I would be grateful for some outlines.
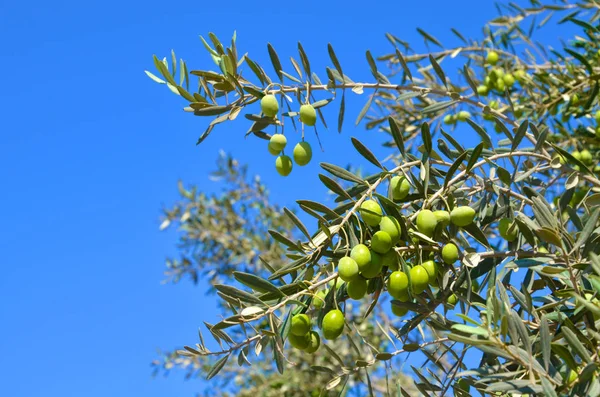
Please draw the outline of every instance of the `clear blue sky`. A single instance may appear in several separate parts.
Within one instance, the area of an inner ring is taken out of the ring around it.
[[[343,165],[357,158],[348,138],[355,135],[376,149],[381,136],[352,125],[366,97],[351,97],[344,133],[321,131],[327,152],[315,154],[315,162],[284,179],[277,176],[263,140],[243,138],[247,126],[242,116],[235,123],[220,127],[200,147],[194,146],[207,121],[182,112],[183,101],[146,77],[143,69],[153,70],[152,55],[166,56],[172,48],[193,67],[214,68],[197,36],[213,31],[225,41],[237,29],[240,52],[249,54],[271,71],[265,44],[270,41],[283,59],[296,54],[296,42],[301,40],[314,68],[325,81],[326,44],[332,42],[347,74],[356,80],[369,77],[365,49],[379,55],[391,49],[383,35],[387,31],[423,47],[414,27],[422,26],[446,43],[456,43],[448,28],[457,26],[467,36],[479,35],[481,24],[496,14],[491,1],[376,1],[367,3],[355,1],[256,2],[251,1],[176,3],[107,0],[100,2],[0,2],[0,19],[2,90],[0,97],[0,158],[2,225],[0,232],[1,264],[0,287],[0,396],[191,396],[200,386],[176,373],[167,378],[152,379],[149,363],[156,357],[155,348],[167,349],[196,341],[196,329],[202,320],[216,321],[213,301],[186,281],[178,285],[161,285],[165,256],[175,255],[176,234],[158,231],[160,208],[177,200],[177,179],[196,184],[206,192],[219,188],[206,177],[213,168],[218,149],[225,148],[269,183],[274,201],[290,205],[297,198],[324,200],[325,192],[317,178],[319,160]]]

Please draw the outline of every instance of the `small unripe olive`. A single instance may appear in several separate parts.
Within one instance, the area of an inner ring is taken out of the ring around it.
[[[447,302],[449,305],[454,306],[458,301],[457,295],[453,294],[448,297]]]
[[[590,151],[586,149],[585,149],[580,152],[580,159],[584,164],[588,165],[592,164],[593,160],[593,157]]]
[[[382,255],[378,254],[377,252],[371,251],[370,256],[371,254],[371,260],[369,264],[361,269],[361,275],[366,278],[369,279],[377,277],[381,272],[383,268],[383,260]]]
[[[387,267],[392,271],[398,270],[398,256],[395,250],[391,249],[386,253],[382,256],[382,264]]]
[[[400,240],[400,236],[401,230],[400,225],[397,219],[393,217],[389,216],[384,216],[381,220],[379,226],[381,231],[385,232],[389,235],[392,240],[392,245],[394,245]]]
[[[294,316],[293,315],[290,329],[290,333],[299,336],[306,335],[310,331],[311,323],[310,318],[305,314],[298,314]]]
[[[570,104],[575,106],[576,105],[579,103],[579,97],[576,93],[572,95],[570,99]]]
[[[503,79],[504,78],[498,78],[495,83],[494,86],[497,91],[503,92],[505,91],[505,87],[506,85]]]
[[[578,160],[581,160],[581,153],[578,151],[574,151],[572,154],[572,156]]]
[[[261,109],[263,114],[268,117],[273,117],[277,115],[279,109],[279,105],[277,99],[274,95],[269,94],[264,96],[261,100]]]
[[[515,79],[513,75],[509,73],[508,73],[503,76],[503,80],[506,86],[511,87],[514,85],[515,81]]]
[[[576,374],[578,373],[571,369],[568,376],[568,382],[569,384],[574,383],[577,379],[578,375]]]
[[[416,220],[417,228],[419,232],[424,234],[429,237],[433,236],[433,234],[437,225],[437,219],[433,212],[429,210],[421,210],[418,214]]]
[[[391,304],[391,309],[393,314],[399,317],[402,317],[407,314],[408,310],[407,308],[401,307],[397,305]]]
[[[477,88],[477,92],[479,95],[486,96],[489,94],[489,88],[485,85],[479,85]]]
[[[390,236],[387,232],[383,231],[377,231],[372,237],[371,242],[371,246],[372,250],[380,254],[384,254],[388,252],[392,246],[392,240]]]
[[[524,70],[520,69],[519,69],[515,71],[514,70],[514,75],[517,81],[522,82],[526,80],[527,74]]]
[[[596,127],[595,131],[595,135],[597,139],[600,139],[600,126],[598,127]]]
[[[281,152],[285,147],[287,143],[287,138],[282,134],[274,134],[270,139],[269,144],[270,150],[273,149],[271,150],[277,151],[277,153]]]
[[[306,334],[301,336],[295,335],[290,332],[288,335],[288,339],[290,343],[293,347],[298,349],[301,350],[305,350],[310,344],[310,335]]]
[[[305,104],[300,107],[299,115],[300,113],[300,121],[308,126],[314,126],[316,123],[317,115],[316,117],[316,112],[313,106],[309,104]]]
[[[277,145],[270,144],[272,143],[270,141],[268,145],[268,150],[270,154],[277,156],[281,153],[281,149],[279,149],[275,146]]]
[[[361,204],[360,209],[361,215],[365,223],[373,227],[379,225],[382,217],[382,210],[379,204],[374,200],[366,200]]]
[[[450,214],[448,211],[442,210],[436,210],[438,211],[433,211],[433,213],[437,220],[437,223],[444,227],[448,226],[450,223]]]
[[[460,111],[457,115],[457,120],[460,121],[465,121],[472,116],[471,115],[468,111]]]
[[[498,61],[499,60],[499,56],[497,52],[493,51],[489,51],[487,54],[486,58],[486,62],[491,65],[495,65]]]
[[[448,125],[454,124],[456,123],[456,119],[454,115],[446,115],[443,120],[444,123]]]
[[[300,166],[304,166],[308,164],[312,158],[312,150],[310,144],[304,141],[297,144],[294,148],[293,153],[294,161]]]
[[[454,225],[458,226],[463,227],[470,225],[473,221],[476,213],[475,210],[468,206],[460,206],[454,208],[451,212],[451,221]]]
[[[327,288],[324,290],[319,290],[316,294],[312,299],[312,306],[316,308],[317,309],[319,309],[323,307],[325,303],[325,299],[328,292]]]
[[[506,239],[508,242],[512,242],[517,238],[518,234],[518,229],[516,225],[511,226],[512,222],[509,218],[504,218],[499,221],[499,232],[502,238]]]
[[[432,260],[429,260],[422,263],[423,268],[426,270],[428,276],[428,280],[429,284],[433,286],[434,285],[436,284],[437,280],[438,267],[436,262]]]
[[[316,352],[319,349],[320,345],[320,338],[319,334],[315,331],[311,331],[308,335],[309,339],[309,344],[305,349],[306,352],[312,354]]]
[[[419,294],[425,290],[429,281],[429,277],[427,272],[424,267],[420,265],[417,265],[410,269],[410,275],[412,287],[415,294]]]
[[[455,244],[451,243],[447,243],[442,249],[442,258],[445,263],[451,265],[455,263],[458,259],[459,258],[459,254],[458,249]]]
[[[597,123],[600,123],[600,110],[598,110],[595,114],[595,116],[594,116]]]
[[[504,76],[504,72],[503,70],[499,68],[494,68],[490,73],[490,78],[494,81],[502,80],[503,76]]]
[[[328,284],[332,289],[335,285],[335,289],[338,290],[345,284],[345,281],[338,277],[334,279],[333,279],[328,282]]]
[[[355,260],[361,271],[365,267],[369,265],[371,261],[371,253],[369,249],[366,245],[362,244],[358,244],[352,248],[350,257]]]
[[[358,265],[355,260],[350,257],[346,256],[339,260],[338,265],[338,274],[341,279],[347,282],[354,280],[359,275],[359,269]]]
[[[367,280],[360,276],[355,279],[349,282],[346,287],[347,293],[350,298],[355,300],[359,300],[363,298],[366,294],[368,285]]]
[[[406,293],[408,289],[408,277],[404,272],[400,271],[395,271],[390,274],[387,282],[387,286],[388,292],[392,297],[396,298]]]
[[[406,177],[402,176],[394,176],[391,180],[390,185],[391,183],[392,198],[395,200],[402,200],[407,197],[410,191],[411,186],[409,182]]]
[[[337,338],[342,334],[344,327],[344,315],[339,309],[335,309],[330,311],[325,315],[323,319],[322,326],[323,337],[329,340],[333,340]]]
[[[278,173],[282,176],[286,176],[290,174],[293,166],[292,161],[290,157],[286,155],[282,155],[277,157],[276,162],[276,169]]]

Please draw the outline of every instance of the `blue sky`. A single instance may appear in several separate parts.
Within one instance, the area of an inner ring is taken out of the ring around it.
[[[311,166],[296,169],[286,180],[277,175],[264,141],[244,138],[247,125],[241,116],[235,123],[219,126],[201,146],[194,145],[207,121],[182,112],[183,101],[146,77],[143,70],[153,70],[152,55],[167,56],[172,48],[194,68],[214,68],[198,37],[212,31],[225,41],[237,30],[239,52],[246,52],[271,72],[265,43],[271,42],[284,60],[296,55],[296,43],[300,39],[317,73],[325,80],[324,66],[329,63],[326,44],[331,41],[346,73],[356,81],[370,78],[364,52],[369,48],[375,56],[391,50],[383,33],[390,32],[422,48],[422,39],[414,30],[419,25],[446,43],[456,43],[448,28],[457,26],[465,36],[479,35],[481,25],[496,14],[491,0],[406,2],[397,1],[272,3],[239,1],[206,3],[120,2],[0,2],[0,36],[4,38],[0,58],[4,93],[0,98],[0,166],[2,178],[0,247],[1,251],[0,302],[0,394],[7,396],[191,396],[201,385],[176,373],[167,378],[151,379],[150,362],[156,357],[155,348],[167,349],[196,341],[196,329],[202,320],[217,321],[212,300],[205,297],[202,289],[184,281],[178,285],[161,285],[165,257],[176,254],[176,233],[158,231],[160,208],[177,200],[177,179],[210,192],[220,187],[207,179],[220,149],[225,149],[262,176],[271,189],[273,200],[290,206],[298,197],[323,201],[326,192],[317,180],[318,162],[325,161],[344,165],[358,158],[348,139],[355,135],[381,155],[381,135],[352,126],[366,96],[350,98],[344,132],[340,137],[334,129],[320,132],[326,151],[316,152]]]

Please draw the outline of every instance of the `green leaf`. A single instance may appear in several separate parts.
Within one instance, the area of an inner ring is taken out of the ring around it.
[[[434,57],[430,54],[429,59],[436,73],[446,88],[447,88],[446,76],[443,70]]]
[[[596,225],[600,216],[600,208],[596,208],[590,216],[586,222],[585,225],[572,249],[571,254],[573,253],[587,241],[592,234],[596,227]]]
[[[148,71],[144,71],[147,75],[149,77],[154,81],[160,84],[164,84],[167,83],[163,80],[159,78],[150,72]]]
[[[422,138],[425,148],[427,155],[431,154],[432,148],[432,142],[431,135],[428,122],[425,122],[421,124],[421,132]]]
[[[477,124],[469,118],[466,121],[478,134],[481,138],[483,143],[485,143],[485,147],[488,148],[492,148],[493,146],[491,140],[489,136],[486,132],[485,129]]]
[[[218,360],[213,366],[208,373],[206,379],[209,380],[218,374],[228,361],[229,355],[226,355]]]
[[[276,73],[281,81],[282,79],[283,81],[282,67],[278,56],[275,50],[272,45],[268,42],[268,50],[271,61]]]
[[[478,161],[480,156],[483,149],[484,143],[482,142],[474,148],[472,152],[466,167],[465,171],[466,173],[470,172],[472,168]]]
[[[529,124],[527,120],[523,121],[518,128],[513,140],[511,148],[511,152],[515,151],[522,140],[525,136],[526,135]]]
[[[268,230],[269,234],[276,240],[282,244],[292,249],[297,251],[301,251],[297,244],[279,232],[275,230]]]
[[[369,149],[356,138],[352,137],[351,140],[353,145],[358,152],[367,160],[379,168],[384,169],[385,169]]]
[[[298,217],[291,211],[288,208],[284,207],[284,212],[308,239],[309,241],[313,241],[308,230]]]
[[[435,102],[432,104],[427,106],[420,111],[425,114],[428,113],[433,113],[447,108],[457,103],[456,101],[452,100],[447,100],[449,101]]]
[[[356,120],[355,125],[359,125],[359,124],[365,116],[371,105],[375,97],[375,94],[372,94],[369,99],[363,107],[358,116]]]
[[[253,274],[235,271],[233,274],[236,280],[241,283],[258,292],[271,292],[282,297],[286,296],[275,285],[264,279],[258,276]]]
[[[397,56],[400,63],[405,73],[409,78],[412,82],[413,78],[412,75],[404,58],[398,49],[396,48],[395,53],[396,51],[396,56]]]
[[[588,71],[590,75],[593,74],[593,69],[591,65],[585,57],[577,52],[567,48],[564,50],[571,55],[584,65],[585,67]]]
[[[422,35],[427,43],[427,41],[429,41],[439,46],[439,47],[443,48],[443,45],[434,37],[429,34],[423,30],[419,28],[417,28],[418,33]]]
[[[319,174],[319,178],[326,187],[339,196],[345,199],[351,200],[352,199],[348,193],[335,181],[327,176],[322,174]]]
[[[451,181],[454,174],[458,169],[466,157],[469,153],[467,151],[463,151],[454,162],[451,166],[447,172],[444,182],[444,188],[447,188],[448,185],[450,181]]]
[[[588,363],[592,362],[592,359],[589,353],[572,330],[567,327],[562,327],[562,333],[566,340],[569,345],[579,356],[582,360]]]
[[[215,284],[214,287],[220,292],[224,294],[233,298],[238,299],[244,302],[256,304],[263,305],[263,302],[257,297],[245,291],[243,291],[232,286],[221,284]]]
[[[298,49],[300,57],[304,70],[306,73],[308,79],[310,79],[311,73],[310,65],[309,60],[300,42],[298,42]]]
[[[341,133],[342,129],[345,111],[345,91],[343,91],[342,94],[342,98],[340,102],[340,108],[338,116],[338,132]]]
[[[488,339],[489,335],[488,331],[482,328],[478,327],[469,326],[462,324],[455,324],[453,325],[452,325],[451,329],[461,332],[474,335],[482,336]]]
[[[470,69],[466,63],[463,67],[463,74],[465,77],[470,87],[477,96],[479,96],[477,89],[477,86],[471,77]]]
[[[336,69],[340,75],[341,76],[343,76],[343,73],[341,65],[339,62],[337,57],[331,44],[332,43],[328,43],[328,51],[330,58]]]
[[[365,182],[352,173],[338,166],[332,164],[326,163],[320,163],[321,167],[330,173],[340,178],[348,181],[357,183],[362,184]]]
[[[391,133],[394,140],[402,155],[406,155],[403,137],[402,133],[399,128],[398,125],[393,117],[388,117],[388,121],[390,128]]]
[[[544,364],[544,368],[548,371],[550,362],[551,354],[551,338],[549,328],[548,321],[545,314],[541,316],[540,325],[540,347]]]

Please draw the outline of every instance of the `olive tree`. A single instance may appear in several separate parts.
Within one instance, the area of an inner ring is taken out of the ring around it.
[[[157,74],[146,74],[189,102],[185,110],[196,116],[212,118],[198,145],[219,125],[244,114],[249,126],[247,134],[265,140],[279,174],[293,178],[293,168],[310,162],[313,151],[304,131],[328,126],[322,108],[337,106],[337,129],[343,131],[346,101],[367,99],[355,122],[388,135],[389,157],[379,158],[358,138],[350,138],[359,155],[380,171],[366,177],[331,163],[321,163],[320,181],[336,196],[334,206],[301,199],[296,202],[303,218],[314,220],[307,226],[294,211],[269,205],[262,186],[240,184],[241,201],[197,199],[196,192],[183,192],[188,202],[168,212],[166,222],[177,220],[184,229],[184,245],[191,241],[192,257],[171,264],[176,274],[189,273],[197,277],[198,266],[206,266],[225,314],[221,322],[203,327],[220,347],[209,349],[201,332],[199,340],[169,355],[164,364],[205,370],[208,379],[232,380],[233,376],[212,379],[222,370],[244,379],[282,373],[266,382],[250,380],[255,395],[263,384],[275,395],[384,394],[415,395],[415,388],[425,395],[512,395],[516,394],[567,395],[600,395],[598,343],[600,311],[600,214],[599,143],[600,9],[594,0],[548,5],[532,0],[528,9],[512,4],[499,7],[499,16],[484,27],[482,39],[466,39],[458,30],[450,29],[460,44],[448,48],[424,30],[418,29],[428,45],[440,49],[422,54],[392,34],[386,35],[394,51],[376,58],[367,50],[365,66],[371,68],[372,80],[356,82],[346,75],[332,45],[326,47],[331,64],[319,78],[300,42],[297,57],[285,70],[274,47],[267,45],[274,75],[247,55],[239,56],[235,36],[227,47],[213,33],[203,43],[218,70],[189,70],[183,60],[154,58]],[[533,41],[532,34],[552,20],[578,29],[578,34],[560,50]],[[223,223],[200,225],[205,212],[241,219],[266,221],[258,225],[223,228]],[[476,132],[481,143],[469,148],[453,131],[459,124]],[[302,141],[293,148],[291,157],[285,154],[289,132],[301,131]],[[227,265],[221,272],[209,266],[214,259]],[[247,372],[251,363],[259,368]]]

